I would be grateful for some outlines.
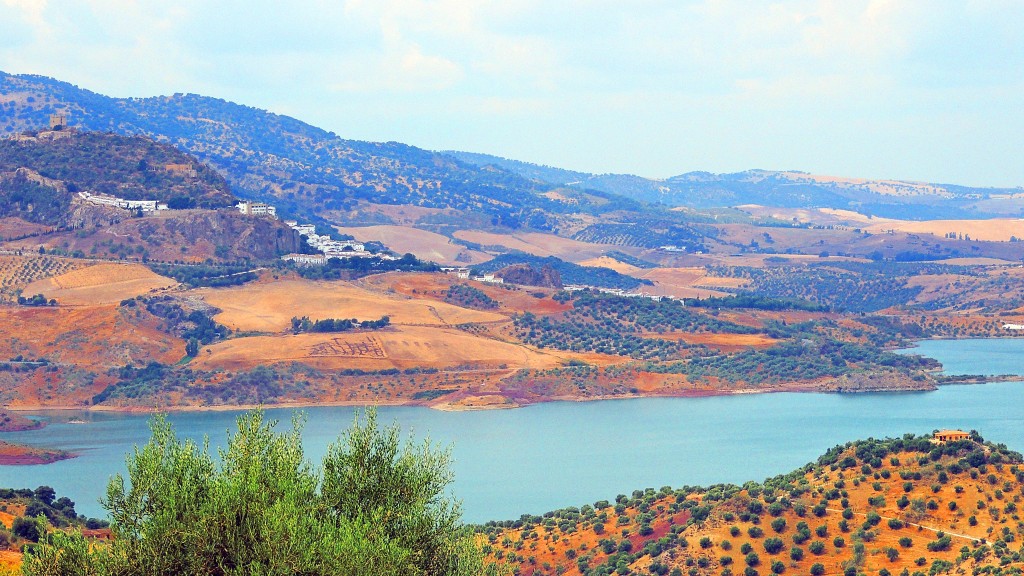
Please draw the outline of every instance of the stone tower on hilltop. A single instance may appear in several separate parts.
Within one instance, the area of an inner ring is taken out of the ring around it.
[[[50,130],[61,130],[68,127],[68,114],[65,112],[60,112],[49,115],[49,120]]]

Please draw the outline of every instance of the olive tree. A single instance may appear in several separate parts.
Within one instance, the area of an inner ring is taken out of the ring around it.
[[[323,574],[457,576],[495,573],[498,569],[485,563],[469,532],[461,525],[459,505],[444,495],[451,479],[449,451],[436,449],[428,442],[402,441],[398,427],[380,428],[372,409],[357,417],[352,427],[330,446],[320,468],[307,461],[300,442],[302,418],[293,419],[291,429],[279,434],[259,410],[240,416],[225,448],[214,458],[207,445],[178,439],[164,416],[153,418],[150,442],[127,457],[127,478],[117,474],[110,482],[102,504],[109,511],[114,539],[108,543],[88,543],[80,533],[56,533],[30,551],[22,567],[26,575],[318,575]]]

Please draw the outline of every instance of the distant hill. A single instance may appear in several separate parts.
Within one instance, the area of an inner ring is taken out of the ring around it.
[[[5,226],[28,227],[27,232],[52,232],[41,243],[68,255],[183,262],[264,261],[301,249],[299,235],[279,220],[243,215],[231,207],[238,200],[231,194],[228,182],[217,171],[171,145],[143,136],[123,136],[111,133],[70,130],[33,131],[0,140],[0,221]],[[129,200],[148,200],[167,204],[172,209],[144,214],[82,199],[80,192]],[[14,244],[13,248],[35,247],[38,238],[25,238],[26,245]]]
[[[530,180],[512,172],[465,163],[450,156],[394,142],[379,143],[348,140],[295,119],[214,98],[190,94],[144,98],[110,98],[45,76],[0,74],[0,103],[4,111],[0,134],[11,134],[47,125],[49,113],[68,112],[70,126],[122,134],[143,134],[177,146],[224,172],[240,195],[275,203],[284,214],[318,216],[344,223],[347,212],[364,205],[412,205],[426,208],[455,210],[462,214],[447,217],[462,223],[470,213],[479,224],[544,228],[547,214],[637,207],[637,202],[602,192],[586,194],[571,190],[554,197],[544,195],[556,186]],[[434,218],[444,222],[445,214],[436,214]]]
[[[482,273],[493,273],[513,266],[528,265],[537,270],[549,268],[557,273],[560,281],[566,284],[573,284],[593,286],[607,288],[632,289],[644,285],[652,285],[651,280],[639,279],[618,272],[609,268],[600,267],[582,266],[553,257],[541,257],[519,252],[501,255],[487,262],[474,266],[473,270]]]
[[[792,171],[751,170],[732,174],[693,172],[660,180],[625,174],[591,174],[529,163],[478,153],[447,151],[446,153],[465,162],[481,166],[493,166],[528,178],[574,188],[597,190],[620,195],[651,203],[659,202],[671,206],[687,206],[701,208],[754,204],[781,207],[819,207],[854,210],[869,215],[907,219],[980,218],[1024,214],[1024,199],[1010,197],[1024,192],[1021,188],[982,188],[903,181],[829,177]]]
[[[219,208],[231,206],[235,201],[224,178],[213,170],[172,146],[144,137],[123,137],[115,134],[68,130],[23,133],[15,137],[0,140],[0,216],[15,216],[31,222],[58,226],[67,224],[71,214],[71,205],[78,192],[109,195],[130,200],[153,200],[185,208]],[[179,171],[168,170],[168,166],[177,167]]]

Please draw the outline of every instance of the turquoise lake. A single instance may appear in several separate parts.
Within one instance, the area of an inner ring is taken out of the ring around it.
[[[990,440],[1024,451],[1024,383],[992,383],[967,386],[944,386],[939,391],[850,395],[799,393],[760,394],[697,398],[669,398],[547,403],[514,410],[451,413],[412,407],[388,407],[378,410],[383,422],[396,422],[419,438],[429,436],[436,444],[452,446],[455,477],[452,493],[463,502],[464,520],[471,522],[512,518],[607,499],[636,489],[758,480],[787,472],[814,459],[830,447],[855,439],[930,432],[937,428],[976,429]],[[0,487],[34,487],[45,484],[76,501],[78,512],[103,518],[98,501],[111,474],[124,470],[125,454],[148,439],[147,416],[88,412],[38,412],[51,423],[41,430],[2,434],[3,440],[76,451],[81,457],[48,465],[0,467]],[[926,341],[908,351],[940,359],[948,374],[1024,374],[1024,339]],[[329,443],[352,422],[355,408],[307,407],[304,440],[309,458],[319,460]],[[208,434],[213,445],[222,444],[238,413],[230,412],[173,413],[169,418],[180,435],[199,439]],[[268,410],[269,416],[288,424],[292,410]]]

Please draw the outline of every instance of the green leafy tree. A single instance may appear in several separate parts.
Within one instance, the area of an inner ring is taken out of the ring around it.
[[[451,478],[449,453],[426,442],[402,441],[398,427],[379,428],[374,410],[369,410],[330,447],[319,469],[306,459],[300,442],[301,418],[294,418],[289,432],[277,433],[259,410],[240,416],[226,446],[215,459],[205,444],[179,440],[162,415],[151,421],[152,439],[127,458],[128,479],[118,475],[111,480],[102,503],[109,512],[115,538],[109,544],[91,545],[78,533],[55,534],[25,557],[24,575],[278,575],[305,574],[464,576],[496,573],[496,567],[485,563],[469,532],[460,523],[460,507],[444,495]]]
[[[12,533],[16,536],[33,542],[37,542],[47,533],[48,525],[45,515],[27,516],[13,518],[12,527]]]
[[[199,349],[199,344],[198,340],[194,338],[190,338],[186,344],[186,355],[190,357],[194,357],[198,355]]]

